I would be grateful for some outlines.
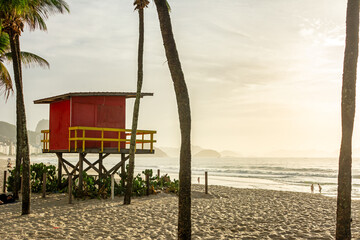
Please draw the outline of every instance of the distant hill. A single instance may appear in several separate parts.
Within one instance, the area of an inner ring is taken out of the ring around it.
[[[167,153],[170,157],[179,157],[180,151],[180,149],[175,147],[160,147],[163,151]],[[191,154],[194,155],[195,155],[200,152],[206,149],[204,149],[200,147],[195,145],[191,145]]]
[[[170,157],[178,157],[180,152],[179,148],[171,147],[160,147],[160,149],[164,152]]]
[[[193,155],[195,157],[207,157],[216,158],[220,158],[220,156],[221,156],[219,152],[212,150],[201,150],[201,151]]]
[[[4,122],[0,121],[0,141],[5,142],[15,142],[16,140],[16,130],[15,126],[6,122]]]
[[[152,156],[157,157],[169,157],[165,152],[158,148],[154,148],[155,152]]]
[[[221,151],[220,153],[222,158],[223,157],[228,157],[226,158],[233,157],[239,157],[239,154],[232,151],[224,150],[226,151]]]
[[[12,124],[6,122],[0,121],[0,142],[2,142],[11,143],[9,142],[15,143],[16,141],[16,126]],[[28,133],[29,143],[34,146],[37,145],[36,142],[36,133],[32,131],[28,131]]]
[[[39,121],[36,127],[35,132],[37,133],[41,133],[41,130],[45,130],[49,129],[49,120],[43,119]]]
[[[209,149],[205,149],[201,147],[194,145],[192,145],[191,148],[191,152],[192,156],[197,157],[216,157],[214,158],[223,157],[238,157],[242,156],[240,154],[233,151],[225,150],[220,152],[220,153],[214,150]],[[179,148],[171,147],[161,147],[159,148],[165,152],[165,153],[171,157],[179,157],[180,150]]]
[[[140,154],[135,157],[169,157],[167,153],[166,153],[160,149],[155,147],[155,149],[154,147],[155,153],[153,154]]]
[[[204,149],[198,146],[192,145],[191,146],[191,151],[192,155],[194,155],[204,150]]]

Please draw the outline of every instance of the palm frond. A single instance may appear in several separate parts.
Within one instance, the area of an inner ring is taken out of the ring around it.
[[[43,58],[35,54],[27,52],[22,52],[24,51],[20,52],[21,60],[21,61],[24,65],[24,66],[29,68],[37,66],[44,68],[50,68],[50,64]]]
[[[33,11],[35,12],[28,12],[24,13],[23,17],[25,21],[29,27],[31,31],[32,31],[38,28],[39,29],[45,31],[47,30],[47,27],[44,19],[48,18],[47,17],[43,12],[39,12]]]
[[[5,66],[1,61],[0,63],[0,94],[2,94],[3,93],[6,100],[7,100],[10,94],[13,93],[12,82],[10,75]]]
[[[14,28],[18,24],[20,29],[19,34],[23,31],[23,25],[26,24],[29,26],[30,30],[35,30],[37,27],[41,30],[47,30],[46,26],[45,21],[51,14],[69,12],[69,7],[65,0],[0,0],[0,19],[4,21],[3,27],[6,28],[7,27]],[[16,22],[15,20],[19,20],[20,22]],[[22,26],[19,25],[21,23]]]
[[[25,67],[29,68],[37,66],[44,68],[50,68],[50,64],[43,58],[37,55],[32,53],[20,51],[21,61],[22,63]],[[10,62],[12,61],[12,56],[11,52],[8,52],[4,54],[5,59]]]
[[[61,13],[68,12],[69,14],[70,10],[69,5],[63,0],[50,0],[50,3],[51,1],[53,7],[55,8],[54,11],[55,9],[57,10],[53,12],[56,12]]]
[[[10,44],[8,34],[7,34],[3,32],[1,32],[0,35],[0,59],[2,55],[10,49]]]
[[[169,3],[168,2],[167,0],[166,3],[169,13],[170,11],[171,13],[171,8]]]
[[[134,0],[133,6],[134,4],[135,8],[134,10],[144,9],[144,8],[148,7],[148,6],[150,2],[147,0]]]
[[[31,11],[35,11],[44,15],[44,18],[48,18],[49,15],[56,13],[61,13],[70,12],[69,7],[69,5],[63,0],[32,0],[33,3],[31,4],[30,8],[34,9]]]

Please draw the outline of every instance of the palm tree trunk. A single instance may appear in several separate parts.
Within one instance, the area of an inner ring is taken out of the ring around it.
[[[180,124],[181,136],[180,163],[179,179],[180,183],[179,190],[179,203],[178,226],[178,239],[191,239],[191,145],[190,141],[191,125],[191,118],[189,97],[185,80],[178,54],[172,30],[171,21],[168,7],[165,0],[155,0],[157,10],[159,19],[162,37],[169,68],[173,82],[177,101],[178,111]]]
[[[342,99],[341,106],[342,130],[342,136],[339,160],[338,189],[337,208],[336,239],[351,239],[351,185],[352,179],[351,175],[352,161],[352,137],[354,121],[355,109],[356,79],[358,53],[359,33],[359,0],[348,0],[346,26],[346,39],[344,60],[343,73]]]
[[[31,192],[30,179],[30,166],[29,149],[26,122],[25,106],[24,102],[23,89],[22,78],[21,65],[20,52],[19,35],[15,34],[9,34],[14,70],[14,74],[16,90],[17,126],[17,164],[18,162],[22,163],[22,180],[23,184],[22,195],[22,214],[24,215],[30,213],[30,196]]]
[[[22,144],[21,138],[22,140],[21,121],[20,116],[21,116],[19,107],[21,100],[20,94],[16,94],[16,160],[15,167],[14,188],[13,193],[15,199],[19,199],[20,181],[20,172],[22,161],[21,148],[22,150],[21,142]],[[19,71],[19,63],[18,59],[20,58],[19,52],[17,49],[17,45],[16,43],[14,34],[10,31],[9,33],[8,31],[9,37],[11,50],[13,65],[14,74],[15,82],[18,83],[20,78],[21,80],[21,71]],[[22,86],[22,84],[20,81],[20,85]],[[17,91],[17,85],[15,83]]]
[[[143,80],[143,63],[144,41],[144,11],[141,7],[139,10],[138,8],[139,14],[139,32],[138,55],[138,69],[137,90],[135,102],[134,107],[131,138],[130,143],[129,164],[126,189],[125,188],[124,204],[130,204],[131,202],[132,188],[134,171],[135,159],[136,136],[138,121],[140,101],[141,96],[141,92]]]

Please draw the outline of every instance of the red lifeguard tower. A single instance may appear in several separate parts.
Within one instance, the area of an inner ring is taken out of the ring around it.
[[[58,177],[60,186],[63,168],[68,176],[71,174],[75,179],[79,176],[79,186],[82,190],[82,174],[77,174],[93,169],[98,173],[99,179],[114,174],[121,166],[124,173],[125,169],[125,162],[128,158],[131,129],[125,129],[126,98],[136,98],[136,93],[130,92],[74,92],[33,101],[36,104],[50,104],[50,117],[49,130],[41,130],[44,135],[42,142],[43,144],[43,153],[56,153],[58,160]],[[156,131],[144,130],[137,130],[137,141],[136,154],[154,154],[153,144]],[[103,165],[103,160],[111,154],[121,154],[121,161],[107,171]],[[79,160],[77,164],[73,165],[63,157],[63,153],[79,153]],[[95,153],[99,154],[99,158],[92,164],[85,156],[90,153]],[[140,97],[149,96],[153,96],[153,93],[142,93]],[[84,162],[89,166],[84,169],[83,165]]]

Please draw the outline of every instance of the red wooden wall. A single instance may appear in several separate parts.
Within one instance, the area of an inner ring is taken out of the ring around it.
[[[68,131],[69,126],[105,127],[108,128],[118,128],[125,129],[125,97],[121,96],[75,96],[68,100],[51,103],[50,106],[50,150],[64,150],[68,149]],[[90,142],[91,141],[85,143],[87,148],[100,148],[100,142]],[[90,132],[86,131],[86,137],[101,137],[101,132],[90,131]],[[106,133],[104,137],[114,138],[118,138],[117,133]],[[104,142],[104,147],[117,147],[117,143]],[[82,136],[82,130],[78,130],[77,136]],[[78,141],[78,147],[82,147],[82,142]],[[125,143],[121,143],[121,148],[125,147]],[[125,134],[122,134],[121,138],[125,138]],[[74,146],[72,143],[72,149]]]
[[[50,120],[49,124],[50,132],[50,137],[49,150],[61,150],[68,149],[68,140],[70,121],[70,100],[66,100],[62,101],[56,102],[50,104]]]

